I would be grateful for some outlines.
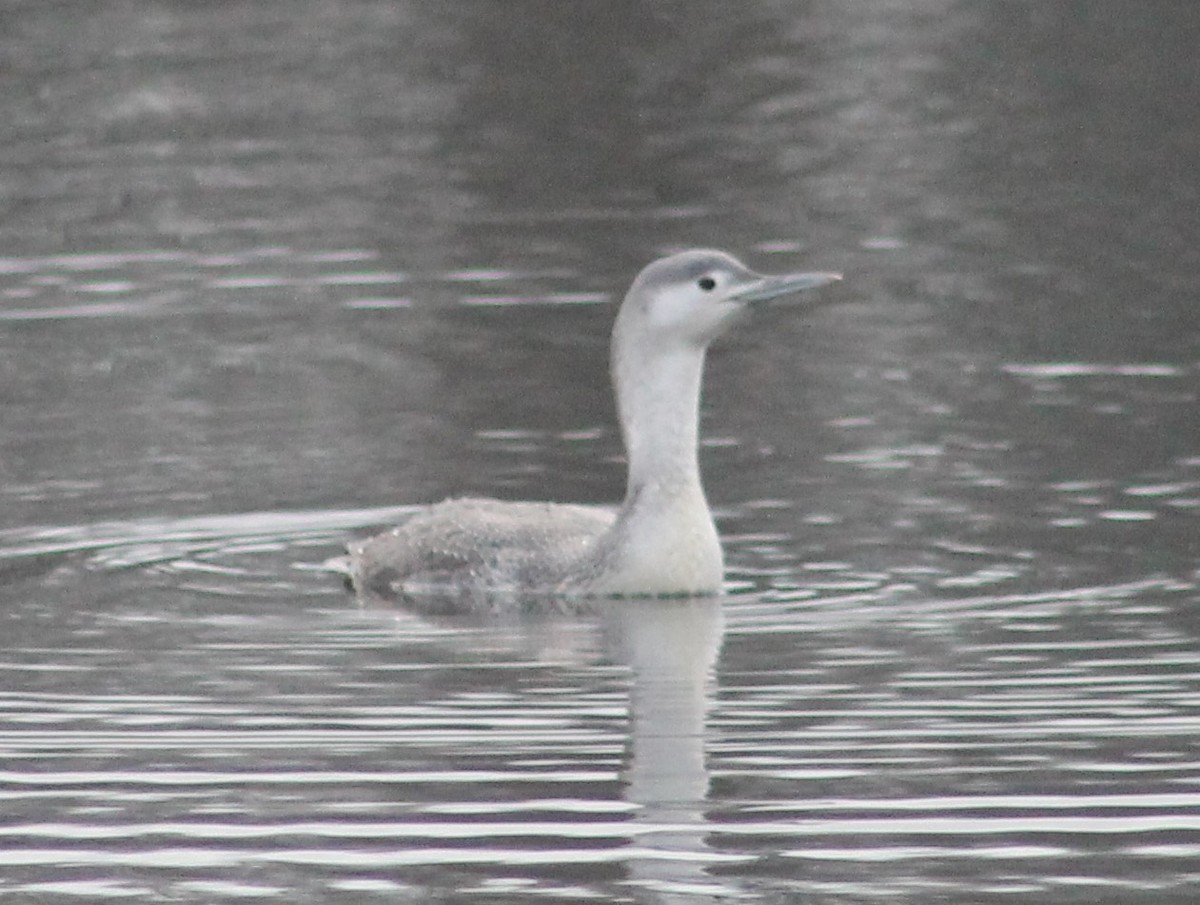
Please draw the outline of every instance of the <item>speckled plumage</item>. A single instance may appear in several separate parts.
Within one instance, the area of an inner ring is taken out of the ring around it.
[[[498,593],[526,591],[533,588],[551,591],[563,588],[601,537],[612,525],[616,513],[603,508],[538,502],[503,502],[489,499],[463,498],[443,501],[420,512],[401,525],[379,535],[350,545],[352,574],[357,584],[370,587],[375,593],[395,593],[399,586],[409,593],[437,592],[456,587],[485,587]]]

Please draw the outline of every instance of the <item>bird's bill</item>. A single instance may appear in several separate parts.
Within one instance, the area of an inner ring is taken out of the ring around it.
[[[803,273],[763,276],[729,296],[730,300],[741,303],[756,303],[809,290],[842,280],[842,274],[830,272],[811,272]]]

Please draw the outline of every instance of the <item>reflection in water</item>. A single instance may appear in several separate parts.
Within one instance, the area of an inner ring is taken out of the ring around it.
[[[632,884],[666,896],[653,901],[675,901],[672,893],[687,890],[686,901],[700,901],[695,895],[728,895],[730,890],[708,877],[707,866],[725,858],[712,852],[705,840],[710,831],[704,813],[709,782],[706,762],[707,716],[723,631],[722,601],[718,597],[566,601],[543,597],[505,598],[497,626],[506,626],[518,650],[551,660],[577,649],[578,637],[565,644],[561,626],[537,619],[522,626],[513,621],[512,613],[573,612],[577,618],[598,619],[603,632],[605,654],[630,669],[628,750],[624,775],[624,800],[634,808],[627,864]],[[360,592],[360,601],[371,607],[406,606],[408,601],[384,598],[368,589]],[[436,595],[422,595],[419,608],[426,613],[439,611]],[[446,613],[462,613],[460,600],[447,600]],[[460,618],[450,624],[462,627],[474,623]]]
[[[707,717],[714,680],[713,672],[722,641],[723,620],[720,600],[700,599],[617,601],[605,604],[602,613],[614,651],[631,669],[629,751],[625,777],[625,800],[638,806],[634,819],[639,831],[627,862],[633,883],[664,894],[657,902],[685,901],[669,897],[672,891],[688,890],[686,901],[700,901],[699,894],[730,895],[734,892],[712,880],[705,868],[717,858],[705,840],[710,831],[704,813],[709,783],[706,761]]]

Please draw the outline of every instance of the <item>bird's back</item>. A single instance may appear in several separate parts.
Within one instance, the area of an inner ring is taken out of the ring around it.
[[[608,509],[578,505],[465,498],[436,503],[390,531],[350,545],[350,569],[357,590],[388,597],[425,595],[519,593],[559,589],[568,584],[599,539],[613,525],[614,513]]]

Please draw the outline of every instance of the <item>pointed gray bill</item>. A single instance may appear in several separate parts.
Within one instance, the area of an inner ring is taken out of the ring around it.
[[[763,276],[729,296],[729,300],[741,303],[755,303],[804,291],[842,280],[841,273],[825,272],[811,272],[792,274]]]

